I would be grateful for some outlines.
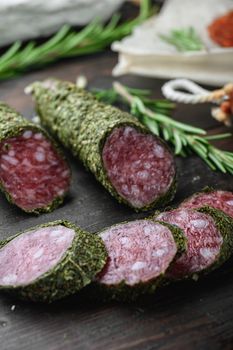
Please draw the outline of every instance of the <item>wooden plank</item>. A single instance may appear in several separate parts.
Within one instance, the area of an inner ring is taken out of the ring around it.
[[[233,282],[231,276],[231,263],[218,272],[198,283],[188,282],[171,286],[134,304],[118,304],[90,303],[76,296],[49,306],[26,303],[5,296],[0,298],[0,331],[1,349],[8,350],[22,349],[26,350],[37,349],[51,350],[104,349],[159,349],[163,350],[190,349],[232,349],[233,337],[232,329],[233,321],[232,297]],[[0,215],[1,219],[0,238],[4,238],[22,229],[44,222],[61,218],[65,218],[93,232],[114,223],[143,216],[122,205],[117,204],[84,168],[68,154],[73,169],[73,182],[70,195],[63,206],[52,213],[36,217],[25,214],[7,203],[1,194]],[[40,80],[52,76],[73,81],[78,74],[86,75],[92,87],[110,87],[113,80],[109,74],[116,61],[116,56],[109,52],[104,54],[59,63],[41,71],[34,72],[17,79],[1,83],[0,88],[0,98],[9,103],[28,117],[33,116],[33,104],[30,97],[24,95],[23,91],[24,87],[35,80]],[[232,176],[213,172],[197,157],[193,156],[186,159],[177,158],[179,173],[178,191],[174,203],[207,185],[233,189]],[[183,105],[178,107],[175,118],[210,129],[212,133],[226,130],[209,116],[209,106],[196,107]],[[163,81],[130,76],[126,76],[119,81],[135,87],[151,88],[155,97],[161,97],[160,88]],[[232,138],[221,143],[221,146],[233,150]],[[16,305],[14,311],[11,310],[12,305]]]

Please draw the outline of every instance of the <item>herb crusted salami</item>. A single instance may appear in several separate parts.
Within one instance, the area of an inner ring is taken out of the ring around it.
[[[192,276],[195,278],[201,273],[206,273],[218,267],[228,259],[232,255],[233,243],[233,220],[222,212],[213,208],[207,206],[196,210],[183,208],[176,209],[162,213],[156,216],[156,220],[162,221],[176,226],[183,230],[184,234],[187,239],[187,249],[168,271],[167,273],[168,277],[175,279],[179,279]]]
[[[70,169],[60,149],[51,139],[44,130],[24,118],[11,108],[4,103],[0,103],[0,185],[8,200],[27,212],[32,212],[37,213],[50,211],[62,203],[63,199],[69,188],[71,176]]]
[[[158,285],[160,285],[166,271],[173,263],[176,258],[186,250],[186,240],[182,233],[178,228],[168,225],[150,220],[138,220],[119,224],[106,229],[99,234],[105,245],[108,255],[107,263],[96,279],[96,285],[100,291],[114,299],[133,299],[141,294],[154,292]]]
[[[62,143],[71,150],[74,156],[78,156],[85,165],[114,197],[137,210],[146,210],[167,203],[174,195],[176,180],[176,173],[173,155],[165,143],[158,137],[153,135],[132,116],[113,107],[102,103],[96,100],[93,95],[83,90],[79,89],[72,83],[53,80],[49,80],[41,83],[37,82],[29,87],[34,97],[37,110],[43,124],[50,131],[57,136]]]
[[[104,245],[98,236],[83,231],[74,225],[62,220],[41,225],[30,229],[13,237],[1,243],[0,254],[0,290],[29,300],[36,301],[51,302],[74,293],[78,291],[91,282],[97,273],[101,271],[106,261],[107,255]]]

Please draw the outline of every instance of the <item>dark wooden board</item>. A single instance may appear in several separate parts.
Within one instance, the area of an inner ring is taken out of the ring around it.
[[[77,295],[49,306],[32,304],[1,296],[0,301],[0,349],[5,350],[22,349],[26,350],[39,349],[47,350],[132,349],[144,350],[157,349],[163,350],[196,349],[233,349],[233,285],[231,261],[221,271],[197,283],[187,282],[168,287],[134,304],[109,303],[109,304],[80,301]],[[73,169],[73,181],[70,194],[63,206],[52,213],[36,217],[25,214],[7,203],[4,197],[0,194],[0,239],[5,238],[23,229],[55,219],[65,218],[92,232],[123,220],[137,218],[143,216],[118,203],[97,183],[91,174],[85,171],[82,165],[68,154]],[[112,82],[111,71],[117,59],[115,54],[108,52],[94,56],[72,60],[56,64],[46,69],[28,74],[10,81],[0,83],[0,99],[7,102],[29,118],[33,116],[33,104],[30,97],[24,95],[24,88],[31,82],[52,76],[73,81],[80,74],[86,75],[92,87],[104,88],[110,87]],[[207,185],[233,189],[232,176],[210,171],[196,156],[185,159],[177,158],[179,173],[179,182],[177,194],[174,203],[177,203],[185,197]],[[180,120],[204,127],[214,133],[227,130],[210,117],[210,105],[194,106],[178,106],[175,117]],[[160,88],[163,80],[127,76],[119,80],[124,83],[136,87],[151,88],[155,97],[161,97]],[[233,150],[233,138],[218,144],[226,149]],[[16,309],[11,309],[14,304]]]

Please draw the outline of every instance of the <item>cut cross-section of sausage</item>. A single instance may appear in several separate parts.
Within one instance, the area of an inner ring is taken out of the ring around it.
[[[114,187],[121,196],[135,208],[142,208],[150,205],[161,197],[165,196],[174,180],[175,172],[174,160],[172,155],[168,149],[159,139],[149,134],[144,134],[132,127],[126,126],[127,127],[115,128],[108,137],[103,148],[103,162],[109,179]]]
[[[233,227],[231,218],[219,211],[208,207],[205,207],[198,210],[186,209],[180,208],[159,214],[156,218],[157,220],[172,224],[182,229],[187,239],[187,251],[182,254],[175,262],[168,271],[167,275],[172,278],[182,278],[190,276],[196,277],[199,272],[206,272],[217,267],[227,260],[232,253],[232,237]]]
[[[13,293],[24,298],[36,301],[52,301],[74,293],[89,283],[103,267],[106,261],[106,252],[103,243],[99,237],[83,231],[74,225],[64,221],[57,221],[36,227],[9,239],[5,242],[1,243],[0,256],[0,290]]]
[[[46,207],[54,201],[54,199],[61,197],[62,198],[69,188],[70,180],[70,170],[66,162],[55,149],[50,141],[40,132],[36,132],[29,129],[17,136],[6,139],[0,143],[0,180],[4,189],[12,199],[15,204],[26,211],[33,211]]]
[[[68,190],[70,185],[71,174],[70,169],[61,151],[41,128],[29,122],[7,106],[1,105],[0,110],[1,114],[0,119],[1,123],[0,132],[0,184],[8,199],[26,212],[33,212],[37,213],[45,211],[50,211],[62,202],[64,197]]]
[[[233,218],[233,192],[228,191],[216,190],[205,190],[202,192],[200,192],[193,195],[192,196],[181,203],[180,208],[190,208],[192,209],[199,208],[206,205],[223,211],[226,214]]]
[[[56,266],[66,252],[71,246],[76,231],[61,225],[54,226],[40,228],[18,236],[7,244],[7,245],[0,250],[0,285],[3,286],[11,285],[15,287],[29,284],[36,280],[36,279]]]
[[[184,249],[184,239],[180,236],[180,232],[173,230],[163,224],[154,222],[150,220],[137,220],[132,222],[124,223],[113,226],[105,230],[99,234],[103,241],[107,250],[108,256],[108,261],[102,272],[98,276],[97,281],[100,287],[104,288],[114,298],[122,298],[133,297],[141,293],[154,291],[166,271],[173,261],[181,247]],[[180,240],[178,244],[178,235]]]

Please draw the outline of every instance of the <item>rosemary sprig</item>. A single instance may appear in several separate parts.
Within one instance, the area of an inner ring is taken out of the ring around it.
[[[175,48],[179,51],[183,52],[188,51],[199,51],[205,49],[205,47],[199,35],[198,35],[193,27],[187,27],[189,28],[178,29],[174,29],[170,31],[169,35],[160,34],[159,36],[162,40],[171,45],[175,46]]]
[[[121,16],[119,14],[115,14],[107,25],[103,25],[100,21],[95,20],[78,32],[73,30],[67,25],[63,26],[53,37],[39,46],[35,41],[30,41],[25,47],[21,41],[15,42],[7,51],[0,56],[0,80],[13,77],[31,68],[44,66],[49,63],[54,62],[62,58],[66,58],[99,52],[103,50],[110,45],[113,41],[118,40],[131,33],[134,27],[150,16],[151,12],[150,0],[142,0],[140,7],[140,12],[137,18],[119,24]]]
[[[149,128],[151,132],[161,137],[173,145],[175,154],[185,157],[191,153],[197,154],[211,169],[216,170],[218,169],[224,173],[228,172],[233,174],[233,153],[231,152],[221,150],[212,145],[210,141],[223,139],[231,136],[230,133],[207,136],[205,130],[183,123],[176,121],[169,116],[175,105],[166,100],[153,100],[148,97],[149,91],[128,88],[117,82],[113,83],[113,89],[98,91],[95,92],[97,98],[101,99],[107,102],[115,103],[120,97],[130,108],[131,113],[140,120],[140,122]],[[161,102],[164,113],[161,113]]]
[[[136,97],[140,98],[140,99],[144,104],[147,108],[152,108],[158,113],[169,115],[170,115],[174,108],[175,108],[175,104],[174,103],[167,100],[161,99],[156,99],[156,100],[149,98],[150,94],[151,94],[150,90],[125,87],[129,93]],[[119,94],[114,88],[106,90],[95,89],[91,91],[95,93],[96,98],[106,103],[111,104],[122,102],[121,96]]]

